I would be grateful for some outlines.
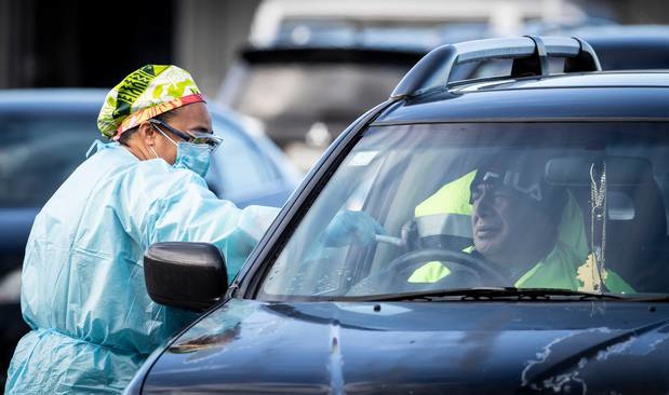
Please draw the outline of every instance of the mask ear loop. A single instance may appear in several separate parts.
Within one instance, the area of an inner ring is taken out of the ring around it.
[[[595,259],[595,268],[593,268],[593,278],[598,277],[599,281],[595,282],[595,290],[599,290],[600,293],[609,292],[604,282],[604,274],[606,239],[607,193],[606,170],[606,163],[602,161],[602,170],[599,181],[595,179],[594,170],[595,172],[595,163],[592,163],[590,169],[591,191],[591,249]]]
[[[162,157],[158,156],[155,150],[152,145],[150,146],[149,147],[154,154],[155,155],[155,159],[158,159]]]
[[[178,144],[153,123],[150,123],[162,136],[166,138],[177,147],[178,147]]]
[[[178,144],[174,141],[167,135],[163,132],[154,124],[150,122],[148,123],[153,126],[157,132],[161,134],[162,136],[166,138],[177,147],[178,147]],[[161,158],[162,159],[156,152],[152,145],[149,146],[149,147],[154,154],[155,155],[155,159]]]

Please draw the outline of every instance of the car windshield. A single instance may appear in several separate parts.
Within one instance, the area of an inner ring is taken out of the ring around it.
[[[669,129],[665,123],[622,122],[610,123],[585,122],[581,123],[506,123],[398,125],[370,127],[350,150],[285,243],[259,287],[258,297],[274,300],[297,298],[352,298],[457,289],[553,289],[596,294],[617,294],[625,297],[660,296],[669,291],[667,227],[667,200],[669,196]]]
[[[76,117],[71,114],[60,115],[56,114],[30,114],[21,115],[0,115],[2,143],[0,147],[0,203],[3,207],[14,206],[33,207],[43,205],[59,186],[85,158],[85,153],[96,137],[95,118]]]

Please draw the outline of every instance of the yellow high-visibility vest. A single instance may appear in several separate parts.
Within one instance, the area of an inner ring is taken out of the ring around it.
[[[568,191],[568,198],[559,224],[556,245],[546,257],[535,265],[515,282],[514,286],[520,288],[559,288],[595,292],[597,285],[603,281],[611,292],[622,293],[633,293],[634,289],[613,271],[605,270],[600,278],[596,270],[593,270],[594,261],[588,247],[582,211],[572,194]],[[423,236],[441,234],[464,236],[463,231],[468,226],[466,237],[472,237],[471,222],[472,206],[470,202],[470,186],[476,174],[474,170],[444,186],[417,206],[415,212],[419,235]],[[434,283],[450,274],[451,270],[439,261],[431,261],[415,270],[407,281],[411,283]],[[474,246],[462,250],[469,254],[474,251]],[[443,220],[436,222],[440,215]]]

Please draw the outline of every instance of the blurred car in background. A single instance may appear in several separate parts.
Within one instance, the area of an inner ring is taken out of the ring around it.
[[[249,45],[240,50],[236,63],[227,74],[216,97],[216,101],[257,120],[269,137],[275,141],[302,170],[309,170],[328,144],[366,109],[385,99],[407,71],[424,55],[438,45],[476,39],[517,34],[527,19],[545,20],[547,8],[551,10],[551,20],[574,23],[585,19],[585,13],[575,5],[565,2],[556,7],[550,0],[520,0],[511,2],[430,0],[410,3],[392,0],[341,1],[333,2],[313,0],[263,0],[257,9],[249,37]]]
[[[548,35],[577,37],[586,41],[591,45],[598,55],[602,70],[636,70],[669,69],[669,26],[661,25],[623,25],[599,22],[597,25],[573,27],[565,26],[544,26],[532,25],[527,28],[526,33]],[[467,79],[478,79],[508,76],[512,65],[512,59],[497,59],[492,61],[486,61],[464,65],[459,72],[468,75]],[[564,59],[552,58],[549,65],[552,74],[564,69]]]
[[[259,205],[281,207],[300,182],[302,175],[276,144],[250,122],[227,108],[211,106],[209,108],[215,133],[223,137],[224,141],[220,148],[216,150],[206,179],[210,189],[220,198],[230,200],[241,208],[251,205]]]
[[[597,53],[603,70],[620,70],[665,69],[669,68],[669,26],[663,25],[611,25],[609,26],[598,26],[584,27],[563,33],[578,37],[587,41]]]
[[[319,157],[324,149],[360,114],[361,109],[372,107],[388,95],[410,68],[424,55],[440,43],[487,37],[491,34],[485,22],[436,23],[414,26],[408,24],[363,26],[345,21],[301,21],[284,23],[273,41],[267,45],[253,44],[240,49],[237,60],[224,80],[216,97],[216,102],[247,116],[287,153],[288,157],[305,173]]]
[[[360,115],[360,109],[370,107],[388,94],[401,78],[422,56],[427,49],[359,48],[310,47],[260,48],[248,47],[241,50],[238,61],[231,71],[217,96],[217,102],[229,107],[256,120],[265,133],[285,151],[297,166],[306,171],[330,142],[354,119]]]
[[[568,36],[577,37],[587,41],[597,53],[603,70],[633,70],[664,69],[669,68],[669,25],[657,25],[645,24],[622,25],[611,21],[591,18],[578,25],[547,24],[536,21],[528,22],[523,29],[524,34],[548,36]]]
[[[38,90],[14,90],[0,91],[0,133],[2,140],[0,147],[0,388],[4,387],[4,376],[16,342],[28,329],[21,316],[19,303],[20,287],[20,270],[27,238],[35,216],[43,205],[58,187],[83,160],[88,149],[99,135],[96,124],[98,112],[108,90],[99,89],[42,89]],[[210,189],[220,197],[233,201],[240,207],[257,204],[280,207],[298,184],[300,176],[278,148],[265,136],[248,128],[242,119],[229,110],[210,108],[215,133],[223,137],[225,143],[215,152],[207,179]]]

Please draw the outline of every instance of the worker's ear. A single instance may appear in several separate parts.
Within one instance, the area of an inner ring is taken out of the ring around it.
[[[144,122],[139,125],[138,133],[138,137],[148,146],[153,146],[157,137],[157,133],[154,127],[148,122]]]

